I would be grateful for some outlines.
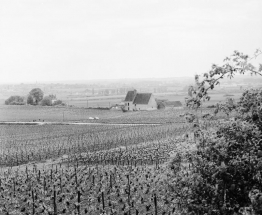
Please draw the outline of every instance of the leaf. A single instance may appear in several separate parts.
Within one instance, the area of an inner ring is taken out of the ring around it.
[[[226,166],[223,160],[221,163],[221,168],[226,168]]]

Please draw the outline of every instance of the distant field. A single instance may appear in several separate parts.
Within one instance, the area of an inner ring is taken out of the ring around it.
[[[71,99],[61,97],[60,99],[61,99],[68,105],[72,105],[78,107],[82,107],[84,108],[91,107],[95,108],[100,107],[106,108],[116,104],[119,104],[125,97],[125,95],[118,95],[114,96],[106,96],[88,97],[88,99],[84,98],[78,98],[76,97]],[[166,99],[170,101],[181,101],[183,105],[186,97],[188,96],[186,92],[181,94],[181,92],[179,93],[170,93],[154,94],[155,98],[163,100]],[[205,101],[204,106],[211,105],[217,103],[217,102],[225,100],[225,93],[221,93],[215,92],[217,93],[210,92],[211,98],[210,102],[206,102]],[[233,98],[237,98],[242,94],[240,93],[231,93],[234,95]],[[0,105],[4,105],[5,99],[1,97],[0,100]]]
[[[99,117],[106,118],[111,117],[117,115],[115,112],[98,110],[90,109],[79,108],[59,107],[53,107],[31,106],[12,106],[0,105],[0,121],[31,121],[35,120],[39,121],[77,121],[82,120],[80,121],[86,120],[90,117],[94,117],[98,116]],[[123,114],[120,110],[118,114]]]
[[[181,101],[184,105],[185,103],[185,97],[189,97],[188,96],[185,92],[185,94],[172,94],[156,95],[155,97],[159,99],[167,99],[171,101]],[[223,93],[214,93],[210,92],[211,100],[209,101],[204,102],[203,106],[206,107],[206,106],[216,104],[216,103],[225,101],[227,97],[225,95],[227,94]],[[238,92],[240,93],[233,93],[229,95],[234,95],[231,97],[237,100],[240,97],[242,93]]]
[[[91,99],[87,101],[88,100],[81,99],[63,100],[66,104],[72,105],[78,107],[83,107],[85,108],[90,107],[94,108],[101,107],[105,108],[107,107],[111,107],[113,105],[118,104],[122,101],[121,100],[120,98],[105,98],[101,99]],[[124,99],[124,98],[125,97],[121,98]]]
[[[184,118],[179,116],[185,113],[185,109],[165,109],[159,110],[149,111],[123,112],[119,110],[99,110],[95,109],[75,108],[70,108],[66,107],[60,108],[51,107],[31,106],[6,106],[2,105],[0,108],[0,121],[12,121],[31,122],[35,120],[38,121],[63,122],[61,121],[70,122],[74,121],[81,122],[88,122],[111,123],[128,123],[126,124],[135,123],[147,123],[151,124],[160,123],[184,123]],[[204,109],[202,113],[211,113],[213,109]],[[96,120],[89,119],[89,117],[97,117],[100,119]],[[223,115],[218,117],[225,117]]]
[[[115,104],[120,102],[122,98],[116,97],[108,97],[103,98],[100,97],[96,99],[94,98],[88,102],[83,100],[70,100],[69,104],[77,107],[53,107],[31,106],[12,106],[0,105],[0,121],[31,121],[35,120],[46,121],[85,121],[90,122],[89,117],[99,117],[99,122],[124,123],[151,123],[174,122],[178,122],[178,115],[184,111],[178,110],[159,110],[147,112],[132,112],[124,113],[120,110],[116,111],[109,110],[89,109],[85,108],[88,104],[88,107],[109,107],[109,105]],[[181,101],[184,105],[184,99],[186,94],[182,95],[174,94],[158,94],[154,96],[159,99],[166,99],[172,101]],[[211,98],[209,102],[204,102],[204,107],[210,105],[215,104],[226,99],[225,94],[219,93],[221,94],[210,94]],[[234,93],[232,98],[238,99],[241,93]]]
[[[94,122],[119,123],[152,123],[173,122],[179,115],[184,110],[178,110],[174,111],[170,110],[159,110],[147,112],[148,111],[136,112],[128,112],[124,113],[120,110],[99,110],[95,109],[75,108],[62,107],[62,108],[51,107],[33,106],[8,106],[2,105],[0,108],[0,121],[28,121],[30,122],[34,120],[41,121],[56,121],[60,122],[65,121],[71,121]],[[98,117],[100,120],[89,120],[89,117]]]
[[[99,97],[89,97],[88,101],[82,98],[75,98],[68,100],[64,100],[67,104],[72,105],[79,107],[109,107],[115,104],[117,104],[121,102],[125,97],[125,96],[103,96]],[[156,99],[174,101],[181,101],[183,105],[185,100],[186,99],[184,98],[188,96],[186,93],[178,93],[180,94],[172,93],[167,93],[165,94],[154,94],[154,95]],[[218,103],[216,102],[224,101],[226,97],[225,98],[225,93],[212,93],[211,91],[211,100],[207,102],[204,103],[204,106],[212,105]],[[233,93],[233,98],[238,98],[241,94],[242,93]]]

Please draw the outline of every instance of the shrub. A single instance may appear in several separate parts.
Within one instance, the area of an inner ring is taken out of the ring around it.
[[[12,96],[8,98],[5,102],[6,105],[24,105],[24,98],[20,96]]]
[[[18,102],[14,101],[9,104],[10,105],[24,105],[26,104],[22,102]]]
[[[237,211],[242,207],[250,206],[251,202],[249,198],[249,194],[254,189],[261,188],[262,182],[260,172],[262,169],[262,137],[261,132],[256,125],[240,120],[232,120],[221,125],[216,132],[206,131],[202,130],[198,132],[198,141],[196,150],[177,154],[170,162],[170,168],[174,174],[174,180],[172,184],[174,190],[184,190],[184,193],[175,194],[175,198],[180,200],[180,204],[187,208],[187,212],[193,214],[232,214]],[[187,166],[183,167],[186,162]]]
[[[48,96],[44,97],[41,101],[41,105],[44,106],[52,106],[52,101],[50,97]]]
[[[241,209],[249,207],[253,210],[252,214],[262,214],[262,173],[262,89],[255,90],[246,90],[242,95],[239,102],[235,103],[233,99],[229,99],[223,104],[217,104],[214,112],[215,116],[219,111],[223,111],[228,115],[234,111],[236,117],[232,120],[220,122],[216,130],[205,130],[198,118],[196,114],[191,113],[186,115],[189,119],[188,122],[194,123],[195,149],[183,152],[179,152],[170,160],[169,167],[173,175],[170,185],[174,198],[178,204],[184,208],[183,212],[186,214],[217,214],[221,215],[228,214],[242,214]],[[262,64],[258,70],[247,61],[252,59],[239,52],[235,51],[232,57],[225,59],[225,64],[221,66],[213,65],[209,73],[205,73],[202,82],[199,75],[195,76],[195,86],[191,86],[188,90],[188,94],[190,98],[187,101],[187,107],[197,110],[202,104],[203,100],[211,100],[208,91],[213,89],[219,82],[219,80],[227,76],[231,78],[237,73],[243,74],[249,70],[251,74],[262,75]],[[260,50],[256,50],[255,57],[262,53]]]
[[[126,111],[125,106],[121,106],[122,113],[123,112],[127,112],[127,109]]]
[[[63,104],[62,100],[57,100],[53,102],[53,104],[54,106],[59,105],[63,105]]]
[[[165,105],[163,101],[157,101],[157,109],[165,109]]]

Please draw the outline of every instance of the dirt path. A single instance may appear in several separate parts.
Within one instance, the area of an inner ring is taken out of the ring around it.
[[[0,125],[125,125],[129,126],[142,125],[161,125],[164,123],[105,123],[93,122],[95,123],[87,122],[0,122]]]

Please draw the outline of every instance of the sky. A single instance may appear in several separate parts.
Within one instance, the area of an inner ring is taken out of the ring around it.
[[[0,83],[7,83],[11,82],[18,83],[49,81],[138,78],[160,78],[184,76],[194,76],[208,71],[213,63],[220,64],[225,57],[231,55],[235,49],[251,56],[257,48],[262,49],[262,0],[139,0],[0,0]]]

